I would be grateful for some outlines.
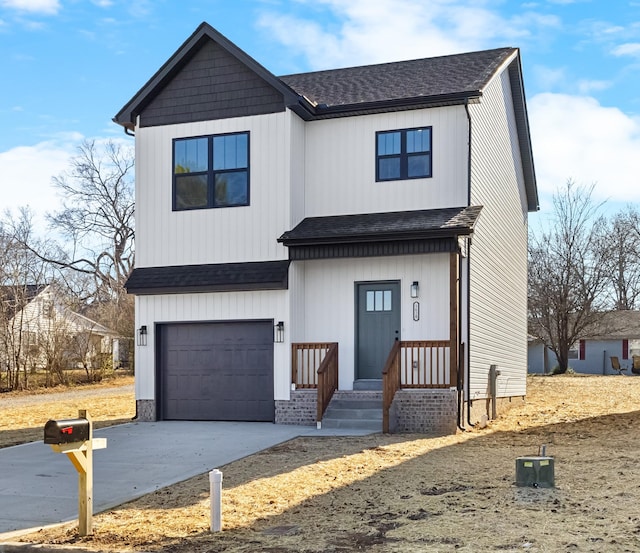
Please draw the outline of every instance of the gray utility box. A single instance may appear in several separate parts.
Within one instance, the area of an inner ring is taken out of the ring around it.
[[[532,456],[530,457],[518,457],[516,460],[516,485],[521,486],[547,488],[551,488],[555,487],[554,469],[554,458],[546,456]]]

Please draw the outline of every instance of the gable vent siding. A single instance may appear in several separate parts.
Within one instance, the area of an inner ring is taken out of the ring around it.
[[[476,226],[471,250],[470,345],[470,361],[469,398],[473,400],[487,397],[489,366],[496,363],[501,373],[498,382],[498,394],[501,398],[526,394],[527,348],[527,213],[522,169],[508,72],[504,71],[487,86],[480,104],[470,106],[472,121],[472,180],[471,203],[485,206]]]
[[[247,116],[280,112],[285,110],[283,95],[213,42],[207,41],[193,57],[168,83],[141,112],[141,126],[145,127]]]

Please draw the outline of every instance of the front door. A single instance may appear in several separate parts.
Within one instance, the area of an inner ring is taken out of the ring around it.
[[[383,368],[394,341],[400,339],[400,285],[398,281],[385,282],[364,283],[356,285],[357,320],[356,325],[356,379],[381,379]]]

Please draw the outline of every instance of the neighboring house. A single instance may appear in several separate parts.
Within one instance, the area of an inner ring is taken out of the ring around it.
[[[136,141],[136,266],[126,286],[136,297],[136,389],[139,419],[255,420],[312,424],[320,420],[333,392],[351,397],[384,396],[384,429],[451,431],[488,410],[490,365],[498,365],[497,397],[504,398],[526,394],[527,331],[527,213],[539,207],[518,48],[506,48],[434,58],[277,77],[204,22],[114,118]],[[384,392],[357,392],[363,388],[380,388],[385,372]]]
[[[593,374],[618,374],[612,367],[611,357],[617,357],[621,367],[627,369],[626,374],[631,374],[632,359],[634,355],[640,356],[640,311],[612,311],[604,314],[602,320],[592,335],[578,341],[571,349],[569,353],[569,366],[578,373]],[[528,371],[533,374],[550,374],[558,364],[555,354],[540,340],[529,336]]]
[[[4,331],[10,338],[14,354],[19,354],[26,365],[35,368],[45,368],[53,362],[62,363],[61,369],[78,367],[97,368],[96,363],[105,356],[111,356],[113,340],[117,337],[116,333],[102,325],[66,307],[54,285],[18,287],[1,287],[0,294],[9,305],[5,312]]]

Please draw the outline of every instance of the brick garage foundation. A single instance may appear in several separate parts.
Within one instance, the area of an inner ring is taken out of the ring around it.
[[[156,415],[156,404],[155,400],[136,400],[136,421],[143,422],[153,422],[157,420]]]
[[[279,400],[275,400],[275,424],[307,425],[316,426],[317,396],[317,391],[314,389],[304,389],[302,390],[292,390],[289,401]]]
[[[429,390],[409,390],[405,389],[396,392],[390,412],[390,433],[423,433],[443,435],[455,434],[457,429],[457,403],[456,390],[443,389]]]

